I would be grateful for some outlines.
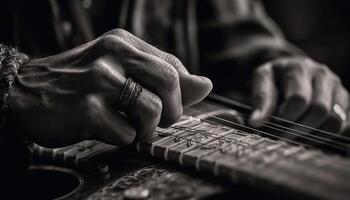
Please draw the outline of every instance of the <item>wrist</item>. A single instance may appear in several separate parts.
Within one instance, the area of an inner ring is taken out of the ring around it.
[[[13,83],[20,66],[27,62],[30,59],[26,55],[19,52],[15,49],[2,44],[0,44],[0,127],[2,130],[2,136],[6,135],[8,131],[4,130],[7,129],[8,125],[13,117],[13,113],[10,105],[9,98],[10,91],[12,90]]]
[[[18,71],[21,65],[25,64],[29,60],[28,56],[24,54],[19,52],[14,48],[1,44],[0,45],[0,109],[5,109],[9,106],[8,98],[10,91],[12,88],[13,83]]]

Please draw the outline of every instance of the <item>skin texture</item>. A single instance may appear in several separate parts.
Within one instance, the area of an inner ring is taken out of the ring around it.
[[[342,120],[340,116],[333,112],[333,105],[337,104],[346,112],[349,107],[349,94],[342,84],[339,78],[326,66],[305,57],[286,57],[271,61],[262,65],[257,68],[253,77],[253,90],[252,94],[254,110],[250,118],[250,125],[257,127],[261,126],[273,112],[277,112],[280,117],[309,126],[336,133],[345,131],[347,122]],[[278,98],[282,99],[281,104],[277,103]]]
[[[106,33],[93,41],[57,55],[32,60],[20,69],[14,83],[14,87],[10,93],[13,109],[18,113],[20,124],[25,130],[28,137],[43,146],[56,147],[72,144],[87,139],[94,139],[120,146],[130,144],[136,139],[142,140],[152,134],[157,126],[166,127],[176,122],[181,115],[185,106],[189,106],[202,100],[212,90],[212,84],[210,80],[204,77],[189,74],[179,59],[148,44],[124,30],[116,29]],[[325,66],[305,57],[287,57],[274,60],[257,67],[253,76],[253,90],[252,95],[254,110],[249,121],[251,125],[257,127],[262,125],[272,113],[277,112],[281,117],[310,126],[333,132],[340,132],[349,133],[350,127],[337,114],[332,111],[332,106],[337,103],[344,111],[348,110],[349,96],[338,77]],[[143,91],[133,108],[125,114],[118,111],[119,96],[127,77],[131,77],[143,86]],[[278,105],[278,98],[282,99],[282,103]]]
[[[205,77],[190,75],[182,64],[177,58],[150,45],[121,29],[116,29],[106,33],[93,41],[57,55],[38,59],[34,59],[20,69],[14,83],[10,96],[14,110],[18,113],[19,119],[29,138],[42,145],[50,147],[63,146],[87,139],[94,139],[120,146],[132,143],[136,139],[143,139],[149,136],[157,126],[166,127],[177,121],[182,114],[184,106],[189,106],[202,100],[212,89],[212,82]],[[118,111],[119,97],[127,76],[143,86],[143,91],[132,108],[125,114]]]

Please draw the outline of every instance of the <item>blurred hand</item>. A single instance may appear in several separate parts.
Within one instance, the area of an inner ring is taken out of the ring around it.
[[[111,31],[92,41],[60,54],[44,58],[34,59],[20,69],[16,78],[13,89],[10,95],[14,109],[18,114],[21,124],[25,129],[29,137],[39,144],[46,146],[59,146],[71,144],[86,139],[96,139],[110,144],[123,145],[131,143],[137,137],[144,138],[152,134],[157,126],[166,127],[177,121],[182,114],[184,106],[188,106],[200,101],[209,93],[212,87],[211,81],[204,77],[190,75],[182,64],[177,58],[150,45],[121,29]],[[127,113],[127,117],[118,111],[120,94],[127,77],[130,77],[143,86],[143,91],[132,108]]]
[[[297,122],[311,127],[318,128],[335,133],[341,131],[347,116],[343,114],[347,112],[349,105],[349,94],[342,84],[339,78],[326,66],[304,57],[292,57],[288,58],[281,58],[264,64],[256,69],[253,80],[253,86],[252,97],[254,110],[249,121],[251,125],[257,127],[262,125],[275,110],[279,116],[288,120]],[[282,99],[282,103],[278,105],[278,98]]]

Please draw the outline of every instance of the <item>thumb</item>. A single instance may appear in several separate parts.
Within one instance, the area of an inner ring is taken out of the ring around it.
[[[212,82],[207,78],[202,76],[190,75],[182,75],[184,76],[180,76],[180,84],[182,92],[182,101],[184,106],[190,106],[196,103],[197,103],[203,99],[209,94],[213,87]]]

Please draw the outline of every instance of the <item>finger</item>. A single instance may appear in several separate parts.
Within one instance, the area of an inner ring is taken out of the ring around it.
[[[328,70],[324,66],[316,72],[314,77],[312,87],[313,85],[313,90],[312,99],[308,110],[302,118],[301,117],[300,123],[304,125],[313,127],[317,128],[324,123],[328,116],[331,110],[331,106],[333,98],[334,81]]]
[[[305,111],[306,111],[311,100],[312,94],[312,90],[311,92],[312,86],[312,79],[303,66],[299,63],[289,63],[285,66],[282,66],[284,73],[282,78],[283,82],[284,100],[279,110],[279,115],[283,118],[291,121],[295,121],[300,118]]]
[[[346,121],[347,121],[348,115],[347,116],[347,111],[349,108],[349,100],[350,100],[348,91],[347,90],[342,84],[338,82],[338,84],[336,84],[336,87],[334,91],[333,104],[333,109],[335,113],[343,122]],[[340,107],[341,111],[339,112],[338,110]],[[336,107],[339,106],[339,108]]]
[[[105,34],[112,34],[124,38],[128,43],[132,45],[139,50],[148,54],[158,57],[163,60],[167,62],[176,69],[179,75],[180,83],[182,94],[182,102],[184,106],[192,105],[200,101],[207,96],[212,89],[212,85],[211,81],[207,78],[202,76],[190,75],[186,68],[178,58],[151,45],[122,29],[115,29]]]
[[[165,127],[169,126],[174,123],[179,119],[183,112],[182,100],[182,96],[179,81],[179,76],[177,71],[173,67],[163,60],[155,56],[138,51],[138,56],[133,59],[134,61],[124,64],[127,65],[125,68],[128,76],[132,77],[143,86],[151,91],[160,97],[162,104],[162,114],[160,124],[160,126]],[[139,60],[135,62],[138,58]]]
[[[157,95],[146,88],[144,86],[141,93],[136,99],[135,103],[125,111],[125,114],[132,126],[136,131],[136,139],[141,140],[151,136],[154,132],[158,125],[159,127],[162,114],[163,107],[161,98]],[[103,97],[109,106],[113,110],[118,110],[120,98],[120,94],[112,93],[105,93]]]
[[[120,79],[124,76],[129,76],[144,87],[148,89],[160,97],[163,105],[161,121],[160,126],[165,127],[169,126],[177,121],[182,114],[183,110],[181,88],[180,88],[178,72],[168,63],[157,57],[143,52],[130,45],[120,38],[113,36],[108,36],[101,40],[102,45],[109,44],[106,55],[104,55],[104,59],[100,59],[95,63],[104,67],[98,67],[101,69],[109,68],[108,70],[104,70],[107,78],[111,80],[116,86],[120,86]],[[119,55],[123,55],[123,59],[120,59]],[[123,68],[124,72],[117,72]],[[118,92],[121,92],[120,88],[123,88],[123,86],[119,88]],[[112,74],[122,74],[119,76]],[[114,44],[116,45],[109,45]]]
[[[119,113],[113,112],[113,109],[108,108],[102,99],[96,96],[91,95],[87,99],[87,107],[86,111],[88,117],[86,126],[88,127],[88,132],[94,136],[93,138],[101,141],[107,143],[115,145],[122,146],[130,144],[134,141],[136,134],[135,130],[126,118]]]
[[[253,111],[250,117],[249,121],[250,125],[256,127],[261,126],[263,122],[267,120],[272,113],[275,107],[277,99],[277,91],[276,87],[274,83],[274,77],[271,64],[266,64],[256,69],[253,79],[253,90],[252,95]]]
[[[154,132],[160,121],[162,110],[162,102],[160,98],[155,94],[145,88],[143,88],[142,92],[138,98],[137,98],[136,102],[133,107],[128,110],[127,114],[129,119],[136,129],[137,135],[137,140],[142,140],[151,136]]]
[[[337,84],[336,88],[334,89],[332,110],[328,117],[327,121],[319,128],[321,129],[329,132],[336,133],[340,132],[347,120],[347,116],[346,111],[348,110],[349,102],[349,98],[348,93],[344,87],[340,84]]]
[[[350,137],[350,118],[348,117],[347,118],[347,119],[343,126],[341,130],[341,135],[345,136],[346,137]],[[347,116],[348,116],[350,116],[350,111],[347,111]]]

